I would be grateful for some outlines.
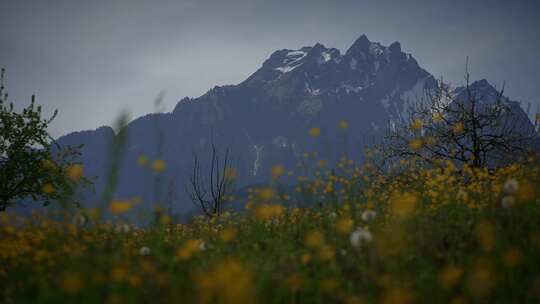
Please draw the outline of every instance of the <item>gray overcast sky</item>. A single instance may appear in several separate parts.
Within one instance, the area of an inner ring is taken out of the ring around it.
[[[75,130],[88,129],[111,123],[122,110],[127,110],[133,118],[154,111],[154,99],[163,89],[166,93],[165,106],[168,111],[184,96],[197,97],[215,85],[236,84],[253,73],[274,50],[312,45],[317,42],[345,51],[360,34],[366,34],[370,40],[388,44],[399,40],[404,50],[413,54],[421,66],[436,76],[456,84],[462,83],[466,56],[470,57],[472,78],[485,78],[499,86],[506,80],[507,95],[517,100],[530,101],[535,107],[540,104],[540,0],[424,0],[180,0],[174,1],[102,0],[0,0],[0,65],[8,69],[7,86],[12,100],[18,108],[28,103],[33,92],[49,114],[57,107],[61,112],[51,127],[52,134],[56,136]]]

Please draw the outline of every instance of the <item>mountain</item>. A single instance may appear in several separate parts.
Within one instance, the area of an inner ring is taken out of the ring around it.
[[[296,50],[285,49],[274,52],[255,73],[238,85],[217,86],[198,98],[183,98],[172,112],[146,115],[133,121],[126,127],[127,137],[121,168],[117,194],[118,198],[142,197],[147,207],[156,202],[156,192],[161,193],[161,201],[170,201],[176,214],[192,212],[195,206],[190,203],[184,192],[184,186],[192,165],[193,153],[199,153],[204,161],[212,142],[219,148],[230,147],[239,169],[239,187],[251,184],[269,182],[270,168],[277,163],[294,170],[298,158],[305,152],[319,151],[321,157],[333,162],[344,154],[359,160],[366,144],[380,139],[389,121],[403,119],[407,114],[407,105],[423,95],[423,91],[436,87],[436,79],[419,65],[411,55],[403,52],[398,42],[384,46],[361,35],[344,54],[334,48],[327,48],[320,43]],[[97,177],[95,194],[86,193],[85,204],[92,205],[103,191],[107,164],[107,147],[115,136],[111,128],[104,127],[94,131],[76,132],[57,139],[60,145],[84,144],[82,160],[88,175]],[[167,162],[167,168],[157,191],[154,182],[155,176],[147,169],[136,165],[137,158],[144,153],[150,159],[162,158]],[[307,131],[314,126],[322,130],[320,138],[311,138]],[[341,129],[337,126],[342,119],[348,122],[347,130]]]

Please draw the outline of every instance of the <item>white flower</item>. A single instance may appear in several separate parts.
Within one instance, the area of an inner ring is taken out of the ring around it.
[[[357,227],[355,231],[352,232],[349,239],[352,246],[356,248],[360,247],[362,243],[368,243],[372,241],[372,235],[368,230],[364,229],[361,227]]]
[[[513,179],[508,179],[505,183],[503,189],[504,187],[504,191],[508,194],[511,194],[518,190],[519,186],[517,180]]]
[[[331,212],[329,216],[330,218],[335,219],[337,216],[336,212]]]
[[[372,220],[376,217],[377,213],[375,211],[371,210],[365,210],[361,215],[361,219],[364,221],[368,222]]]
[[[149,255],[150,254],[150,250],[149,247],[144,246],[140,248],[139,253],[140,255],[145,256]]]
[[[129,225],[127,224],[119,224],[115,226],[115,230],[114,231],[118,233],[126,233],[130,231],[131,229]]]
[[[203,241],[201,241],[199,245],[199,250],[202,251],[206,250],[207,247],[205,242]]]
[[[514,206],[516,202],[514,198],[515,197],[509,196],[505,196],[501,201],[501,205],[505,208],[510,208]]]
[[[78,215],[74,217],[73,216],[72,223],[78,226],[84,226],[86,222],[86,217],[85,217],[82,215]]]

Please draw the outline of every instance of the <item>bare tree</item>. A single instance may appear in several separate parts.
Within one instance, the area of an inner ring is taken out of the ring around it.
[[[426,90],[424,96],[408,108],[408,118],[404,119],[397,123],[390,124],[382,149],[385,161],[411,158],[415,158],[429,164],[435,164],[441,160],[449,160],[458,165],[468,165],[472,167],[496,167],[510,162],[523,160],[537,147],[539,138],[538,133],[538,121],[531,123],[526,113],[520,110],[519,103],[510,101],[503,96],[504,89],[487,96],[480,90],[471,86],[469,80],[469,74],[467,70],[466,77],[466,84],[455,97],[448,86],[440,80],[434,90]]]
[[[224,203],[231,194],[233,190],[233,184],[236,177],[236,169],[233,167],[230,154],[230,149],[226,148],[223,156],[221,157],[213,141],[211,144],[211,154],[210,163],[208,167],[201,166],[199,157],[196,153],[194,154],[193,165],[187,188],[187,191],[193,203],[198,206],[207,217],[213,217],[222,213]]]

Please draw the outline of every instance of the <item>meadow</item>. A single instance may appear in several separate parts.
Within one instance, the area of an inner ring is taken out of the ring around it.
[[[487,169],[457,168],[449,162],[428,168],[405,162],[397,173],[378,174],[370,162],[363,166],[343,157],[333,170],[327,169],[324,161],[318,161],[314,179],[299,175],[294,193],[281,192],[280,177],[296,174],[277,164],[272,170],[275,185],[249,189],[249,194],[242,212],[226,212],[213,218],[197,217],[187,224],[177,224],[159,210],[154,211],[157,220],[154,226],[142,228],[126,222],[99,221],[99,209],[71,211],[69,220],[57,221],[36,213],[30,218],[20,218],[8,213],[0,214],[0,303],[340,303],[528,303],[540,301],[540,165],[533,157],[525,164],[513,164],[490,173]],[[137,207],[137,201],[112,201],[107,211],[118,215]],[[312,207],[296,207],[294,202],[309,198],[317,203]]]

